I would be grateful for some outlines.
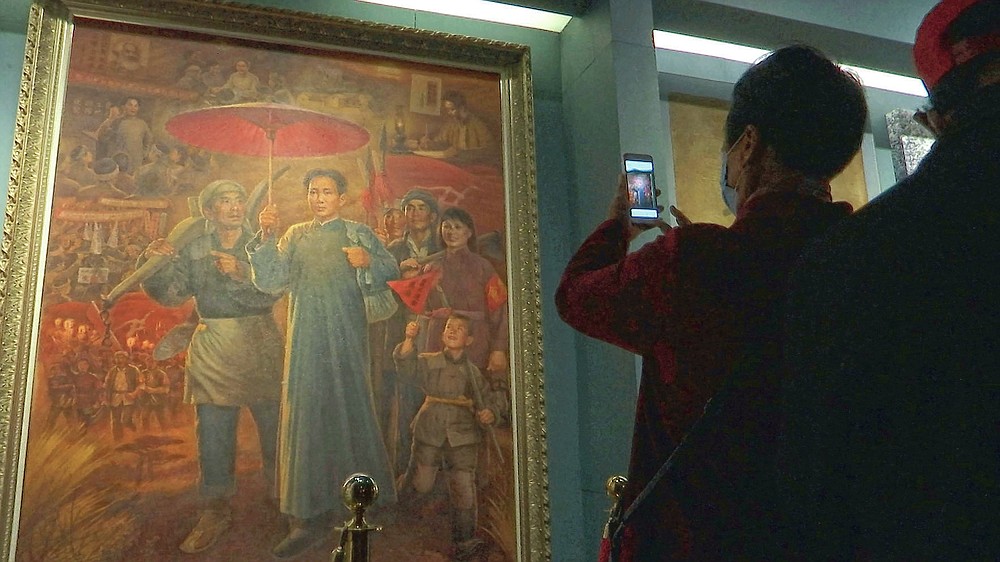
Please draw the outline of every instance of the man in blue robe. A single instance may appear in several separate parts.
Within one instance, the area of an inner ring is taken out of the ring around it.
[[[279,491],[281,511],[291,517],[290,533],[272,550],[279,559],[296,556],[329,535],[329,526],[341,501],[341,487],[346,478],[356,472],[368,473],[380,486],[382,500],[395,501],[392,473],[377,419],[370,377],[370,359],[365,296],[386,289],[385,282],[399,277],[398,264],[368,226],[340,218],[340,209],[345,203],[346,179],[336,170],[312,170],[304,179],[313,220],[291,226],[278,241],[274,233],[278,225],[277,207],[269,205],[259,216],[261,231],[247,246],[255,284],[262,290],[273,294],[289,292],[285,382],[279,436]]]

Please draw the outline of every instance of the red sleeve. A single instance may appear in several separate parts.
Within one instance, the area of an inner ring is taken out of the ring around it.
[[[509,321],[506,288],[493,267],[487,260],[483,259],[484,271],[488,280],[484,285],[484,290],[486,305],[485,311],[491,334],[489,348],[490,352],[497,351],[509,352]]]
[[[569,262],[556,293],[557,310],[565,322],[584,334],[613,344],[637,354],[647,354],[656,340],[664,337],[664,328],[672,325],[673,305],[677,273],[676,231],[671,230],[631,254],[627,253],[627,237],[622,224],[612,219],[601,224],[588,238]]]

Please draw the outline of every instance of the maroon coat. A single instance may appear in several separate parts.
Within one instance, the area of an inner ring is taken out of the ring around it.
[[[508,352],[508,319],[505,290],[490,299],[490,286],[496,286],[500,281],[494,268],[489,261],[467,248],[463,248],[453,252],[449,251],[435,264],[443,270],[439,285],[447,301],[445,306],[471,318],[470,334],[474,339],[466,351],[471,363],[485,372],[490,354],[494,351]],[[427,352],[435,352],[443,350],[441,338],[447,318],[431,317],[428,329]],[[435,303],[442,302],[434,298]]]
[[[696,224],[673,229],[629,255],[623,224],[606,220],[584,243],[568,265],[556,295],[556,304],[562,318],[577,330],[643,356],[643,376],[639,391],[628,485],[622,501],[627,507],[659,468],[703,411],[706,402],[719,390],[729,372],[752,343],[773,340],[770,314],[785,293],[785,276],[806,242],[851,212],[850,204],[825,202],[797,192],[759,193],[744,204],[731,228],[708,224]],[[621,560],[647,561],[690,558],[698,540],[698,529],[687,524],[678,503],[672,499],[651,502],[626,528]]]

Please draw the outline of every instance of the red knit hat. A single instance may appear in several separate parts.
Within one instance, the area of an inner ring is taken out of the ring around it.
[[[955,67],[960,65],[983,53],[1000,50],[1000,35],[996,34],[968,38],[954,44],[949,44],[947,33],[948,27],[968,8],[981,2],[991,2],[999,0],[943,0],[926,15],[917,31],[913,52],[916,69],[928,90],[934,89],[942,78]]]

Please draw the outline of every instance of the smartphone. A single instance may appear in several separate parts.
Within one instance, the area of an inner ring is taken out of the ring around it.
[[[656,199],[656,192],[653,169],[653,161],[651,155],[627,153],[623,155],[624,169],[626,174],[627,190],[629,202],[629,212],[631,219],[640,221],[647,220],[655,220],[659,218],[659,212]]]

